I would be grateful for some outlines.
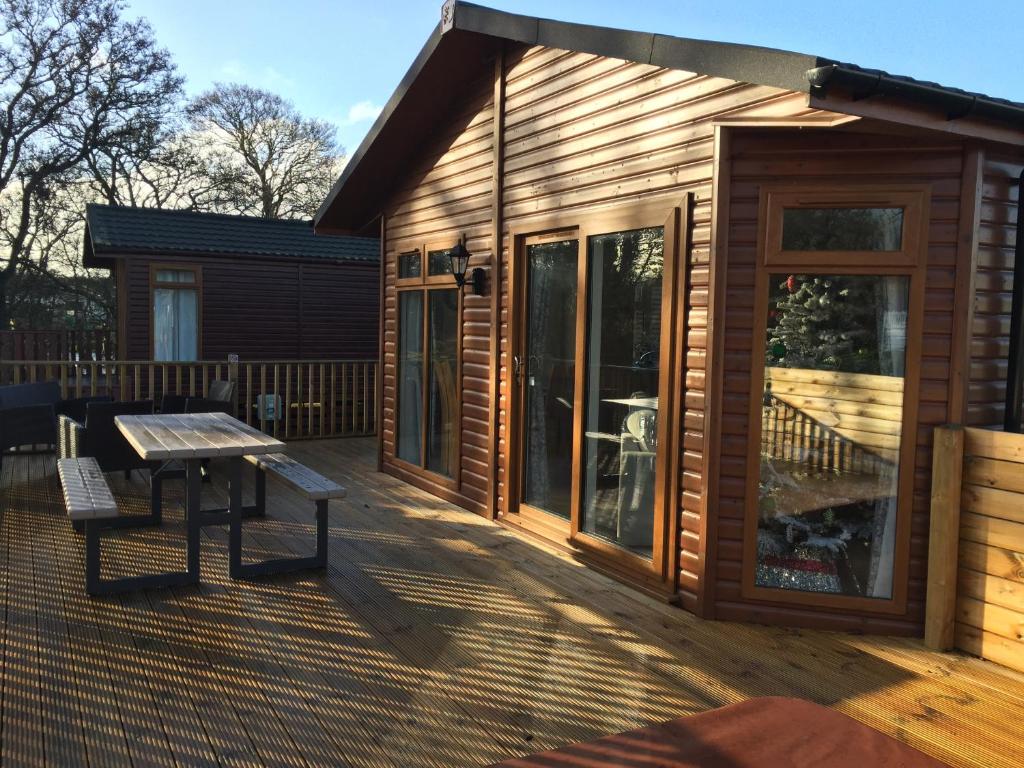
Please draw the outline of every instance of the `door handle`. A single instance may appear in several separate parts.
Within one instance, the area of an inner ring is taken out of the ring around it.
[[[520,355],[517,354],[512,357],[513,373],[517,385],[522,384],[522,376],[523,360]]]

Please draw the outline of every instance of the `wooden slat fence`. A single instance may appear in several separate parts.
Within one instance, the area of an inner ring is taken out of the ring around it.
[[[876,472],[881,464],[892,464],[897,460],[902,424],[903,381],[901,377],[774,367],[767,369],[766,379],[770,386],[762,412],[762,453],[770,457],[838,471]]]
[[[376,433],[376,407],[378,364],[376,360],[322,360],[314,361],[275,360],[242,362],[235,364],[220,362],[102,361],[75,362],[59,361],[0,361],[0,385],[40,381],[59,381],[64,398],[106,394],[117,400],[154,400],[158,407],[164,395],[206,396],[211,381],[229,379],[236,381],[235,417],[267,433],[284,440],[369,435]]]
[[[0,361],[53,361],[108,360],[117,359],[116,333],[110,329],[77,330],[61,329],[35,330],[14,330],[0,330]]]
[[[944,651],[954,647],[1024,672],[1024,435],[952,426],[935,430],[925,641],[930,646]]]

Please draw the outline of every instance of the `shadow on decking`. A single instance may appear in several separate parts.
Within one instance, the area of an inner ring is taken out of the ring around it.
[[[6,564],[0,594],[6,601],[2,745],[4,762],[66,763],[117,757],[144,764],[305,763],[364,765],[474,765],[611,733],[759,695],[794,695],[830,704],[954,763],[997,765],[1011,749],[986,733],[1024,715],[1024,684],[976,662],[924,652],[914,641],[863,638],[708,622],[659,604],[471,515],[371,470],[372,442],[351,440],[289,446],[297,458],[349,486],[349,499],[330,503],[330,570],[238,583],[226,576],[226,528],[204,530],[201,586],[91,600],[84,595],[82,542],[66,521],[51,455],[6,459],[0,479],[0,555]],[[110,574],[170,568],[184,556],[180,490],[167,484],[167,524],[157,529],[110,533]],[[246,549],[253,558],[313,547],[313,505],[271,484],[269,520],[246,523]],[[125,512],[145,512],[149,488],[137,474],[131,483],[111,475]],[[215,483],[204,488],[204,504],[223,503],[226,490],[214,464]]]

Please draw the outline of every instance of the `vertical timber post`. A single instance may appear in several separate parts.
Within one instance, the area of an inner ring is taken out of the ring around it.
[[[960,526],[960,509],[964,454],[964,428],[954,425],[948,425],[934,430],[933,449],[925,626],[925,645],[936,650],[950,650],[954,644]]]

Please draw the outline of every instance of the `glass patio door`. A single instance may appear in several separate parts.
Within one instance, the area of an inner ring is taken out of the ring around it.
[[[520,507],[532,508],[568,521],[572,508],[573,440],[575,408],[578,242],[575,238],[526,244],[524,338],[523,351],[514,357],[513,363],[522,401]]]
[[[622,214],[554,234],[528,237],[520,242],[514,280],[512,393],[510,514],[513,522],[559,542],[568,541],[597,560],[605,561],[621,569],[662,580],[672,571],[668,543],[675,499],[669,487],[674,439],[671,433],[679,377],[675,376],[677,304],[676,296],[682,273],[676,266],[680,209],[673,209],[669,220]]]

